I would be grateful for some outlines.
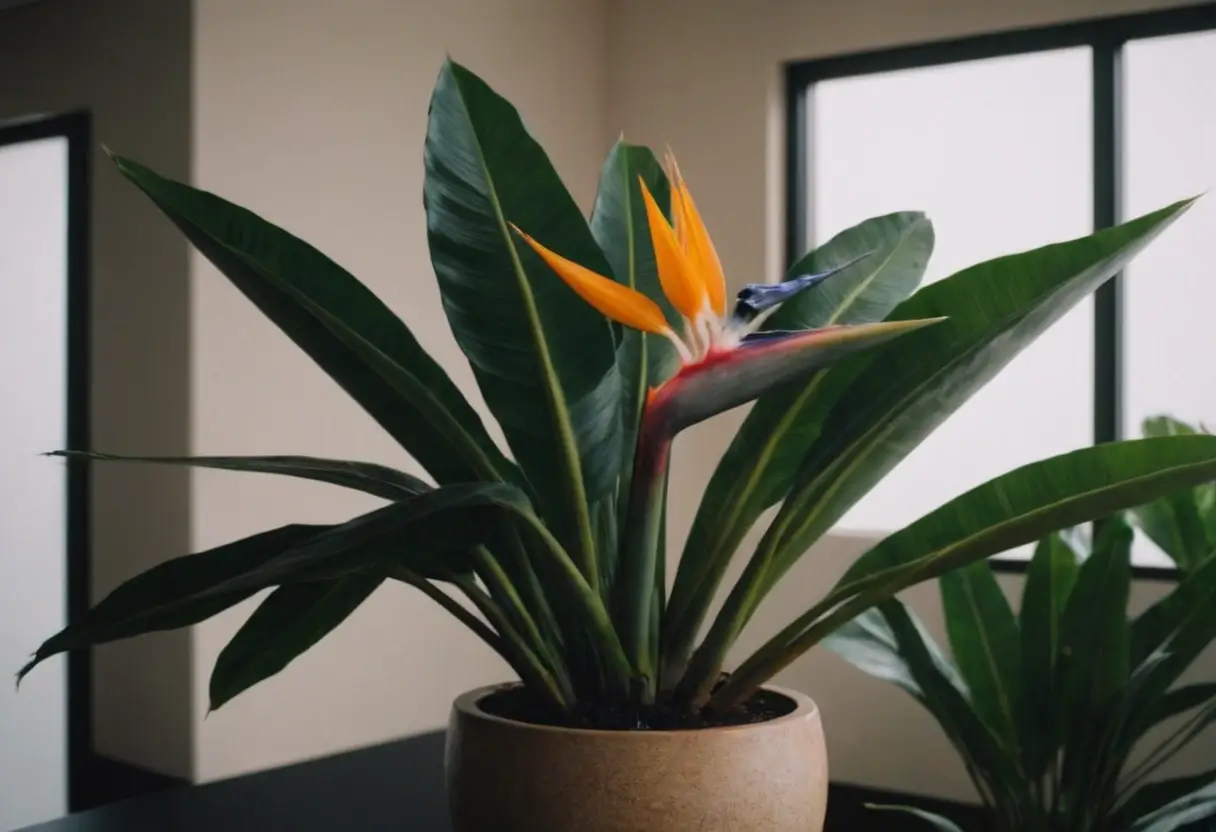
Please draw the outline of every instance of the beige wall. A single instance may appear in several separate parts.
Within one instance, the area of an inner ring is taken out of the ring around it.
[[[446,326],[428,257],[421,200],[423,139],[430,92],[446,52],[488,79],[518,106],[582,205],[590,206],[600,162],[615,136],[606,121],[607,59],[605,3],[594,0],[196,0],[194,180],[268,217],[320,247],[372,287],[405,321],[475,399],[471,375]],[[250,606],[196,628],[195,777],[205,780],[387,739],[441,724],[453,695],[479,683],[505,679],[507,671],[489,651],[412,590],[393,585],[380,591],[340,629],[281,674],[202,721],[209,667]],[[192,261],[193,448],[200,453],[297,452],[411,465],[400,450],[283,336],[201,259]],[[204,472],[194,479],[194,547],[207,546],[283,522],[342,520],[372,503],[339,489]]]
[[[730,279],[737,284],[777,277],[781,270],[783,230],[783,62],[1083,18],[1182,5],[1152,0],[924,0],[914,3],[903,0],[753,0],[749,2],[689,0],[619,0],[610,5],[609,121],[632,141],[675,150],[713,235]],[[780,680],[813,694],[824,711],[833,780],[967,799],[973,795],[960,764],[935,726],[905,694],[860,674],[825,650],[816,650],[790,668]],[[828,538],[808,554],[771,599],[740,643],[740,650],[756,644],[823,594],[869,541],[853,538]],[[694,429],[677,443],[673,462],[672,535],[680,543],[704,484],[743,414],[736,412]],[[943,631],[935,586],[923,586],[906,593],[908,599],[940,640]],[[1175,768],[1212,762],[1216,744],[1197,743]],[[1162,588],[1148,584],[1137,586],[1134,605],[1147,604]],[[1011,577],[1004,584],[1013,591],[1019,582]]]
[[[180,237],[135,190],[123,182],[100,153],[101,142],[178,176],[188,175],[191,149],[189,0],[44,0],[0,13],[0,119],[86,108],[94,115],[92,206],[92,430],[94,445],[118,452],[183,453],[187,448],[188,410],[187,249]],[[189,634],[182,631],[98,649],[95,661],[94,747],[106,754],[184,776],[190,771],[190,687]],[[113,466],[96,468],[93,479],[93,591],[97,599],[124,578],[188,547],[188,480],[184,472]]]

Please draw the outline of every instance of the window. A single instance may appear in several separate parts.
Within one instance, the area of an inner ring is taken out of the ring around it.
[[[0,124],[0,403],[0,552],[0,659],[10,674],[27,661],[31,647],[88,608],[86,472],[40,458],[29,449],[87,448],[87,340],[85,333],[87,186],[88,116],[81,114]],[[0,828],[22,827],[58,817],[77,805],[70,792],[88,746],[87,653],[49,660],[46,672],[32,675],[18,696],[10,680],[0,693]]]
[[[1170,231],[1167,244],[1151,246],[1130,265],[1124,292],[1124,344],[1123,435],[1136,436],[1144,418],[1163,413],[1175,414],[1189,422],[1206,421],[1209,428],[1216,429],[1216,373],[1212,363],[1216,353],[1216,281],[1206,245],[1216,222],[1216,205],[1211,194],[1198,201],[1185,221]],[[1216,31],[1132,41],[1124,49],[1124,148],[1122,204],[1123,216],[1136,216],[1164,204],[1199,193],[1216,185],[1216,98],[1209,87],[1216,76]],[[1140,561],[1168,564],[1168,558],[1146,539],[1138,539],[1136,555]]]
[[[937,245],[924,280],[929,283],[989,257],[1083,235],[1216,185],[1216,99],[1203,89],[1216,74],[1216,3],[1192,8],[822,60],[789,67],[790,121],[789,257],[868,217],[897,210],[925,210],[937,228]],[[1117,278],[1051,328],[952,416],[839,522],[838,530],[871,533],[897,529],[952,497],[1018,465],[1098,441],[1137,436],[1144,417],[1159,413],[1216,426],[1216,388],[1197,377],[1215,350],[1216,286],[1201,255],[1203,230],[1216,222],[1216,204],[1208,199],[1132,266],[1152,279]],[[1133,559],[1140,567],[1167,567],[1169,560],[1146,541],[1138,541]],[[1025,557],[1029,547],[1004,557]]]

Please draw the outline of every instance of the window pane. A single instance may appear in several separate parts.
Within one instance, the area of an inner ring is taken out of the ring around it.
[[[812,108],[811,239],[820,241],[868,217],[900,210],[925,210],[934,223],[938,242],[925,279],[930,282],[992,257],[1088,234],[1092,228],[1091,58],[1086,47],[833,80],[815,85]],[[1092,443],[1092,305],[1085,302],[1062,319],[961,408],[840,521],[840,530],[887,531],[897,529],[969,488],[1027,462]]]
[[[1134,261],[1125,284],[1125,433],[1137,437],[1144,417],[1165,413],[1192,423],[1203,421],[1216,428],[1216,379],[1211,368],[1216,349],[1216,289],[1209,245],[1216,222],[1216,196],[1208,193],[1182,219]],[[1216,100],[1211,89],[1216,73],[1216,31],[1131,42],[1125,49],[1124,184],[1124,215],[1130,218],[1216,187]],[[1136,556],[1142,562],[1168,563],[1168,559],[1147,541],[1139,541]]]
[[[66,624],[66,468],[38,454],[66,446],[67,139],[56,137],[0,147],[0,403],[0,608],[0,662],[9,678],[0,691],[0,829],[11,829],[49,820],[66,813],[66,676],[63,656],[50,660],[24,682],[18,695],[10,674],[23,665],[36,645]]]

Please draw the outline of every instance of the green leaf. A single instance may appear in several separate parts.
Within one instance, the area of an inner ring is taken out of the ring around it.
[[[403,566],[425,577],[446,578],[472,569],[470,549],[492,536],[505,514],[531,516],[527,499],[516,487],[504,484],[468,484],[446,486],[391,504],[333,527],[289,526],[204,553],[176,558],[128,580],[85,616],[45,643],[21,675],[41,660],[56,653],[157,630],[174,629],[201,621],[261,590],[283,584],[340,578],[372,568]]]
[[[324,582],[291,584],[279,587],[264,600],[219,655],[210,678],[210,710],[215,710],[252,686],[280,672],[292,661],[317,643],[341,623],[379,587],[385,578],[379,573],[362,573]]]
[[[837,234],[821,246],[808,253],[788,269],[787,278],[824,272],[868,254],[853,267],[818,286],[815,290],[798,294],[782,305],[770,320],[767,328],[782,330],[806,329],[834,325],[876,322],[884,319],[919,286],[934,246],[934,232],[930,221],[923,212],[905,211],[871,218]]]
[[[1130,591],[1132,531],[1125,521],[1117,517],[1107,521],[1090,555],[1081,566],[1061,619],[1058,667],[1060,707],[1065,746],[1075,751],[1065,759],[1065,779],[1099,782],[1102,772],[1094,771],[1095,761],[1105,758],[1106,739],[1117,726],[1112,723],[1129,681],[1129,629],[1127,619],[1127,605]],[[1073,766],[1079,766],[1075,778],[1068,775]],[[1089,748],[1090,755],[1074,753]]]
[[[235,471],[275,474],[323,482],[365,492],[389,500],[401,500],[434,488],[417,477],[388,467],[370,463],[326,459],[302,456],[218,456],[196,457],[155,457],[122,455],[76,451],[61,451],[49,455],[80,459],[178,465]]]
[[[1209,703],[1216,698],[1216,683],[1197,683],[1180,687],[1169,691],[1158,700],[1145,721],[1145,730],[1172,718]]]
[[[909,814],[922,820],[941,832],[962,832],[962,828],[949,820],[939,815],[912,807],[892,805],[883,805],[866,803],[866,807],[873,810],[882,811],[894,811]]]
[[[214,586],[272,561],[283,553],[315,537],[331,526],[288,525],[199,553],[167,561],[132,578],[119,586],[79,619],[42,644],[32,659],[18,674],[18,681],[43,660],[59,653],[128,638],[150,632],[178,629],[207,619],[251,596],[256,590],[241,590],[205,598],[194,597],[198,587]]]
[[[892,312],[891,321],[947,316],[947,322],[921,331],[879,352],[855,379],[847,372],[829,374],[827,384],[843,383],[849,388],[833,407],[819,438],[802,461],[800,481],[773,525],[778,538],[773,566],[766,573],[768,587],[817,539],[939,425],[1052,324],[1124,266],[1190,206],[1187,200],[1094,235],[984,262],[922,289]]]
[[[515,456],[539,496],[538,508],[594,587],[599,581],[590,506],[614,493],[621,464],[620,380],[615,365],[615,342],[607,319],[576,295],[508,226],[513,223],[549,248],[603,275],[610,270],[582,215],[542,149],[528,133],[514,107],[467,69],[449,61],[442,69],[432,97],[425,149],[424,199],[431,256],[451,329],[471,364],[485,400],[499,422]]]
[[[1195,489],[1188,489],[1168,495],[1135,510],[1136,523],[1160,549],[1167,554],[1182,571],[1192,571],[1211,555],[1216,546],[1208,538],[1208,534],[1195,499]]]
[[[322,532],[270,560],[214,586],[197,589],[201,596],[247,589],[257,590],[294,581],[334,579],[372,567],[400,566],[427,578],[444,578],[472,571],[475,561],[471,549],[494,539],[505,518],[530,515],[530,503],[518,488],[505,484],[472,483],[445,486],[364,514]]]
[[[1023,764],[1029,778],[1042,776],[1061,741],[1057,714],[1058,702],[1057,664],[1059,655],[1060,627],[1064,609],[1078,572],[1078,556],[1059,534],[1053,533],[1039,541],[1027,572],[1020,613],[1022,707],[1019,733],[1023,743]]]
[[[864,368],[847,361],[825,376],[823,395],[833,404],[820,433],[801,462],[797,481],[726,601],[699,652],[704,658],[689,672],[690,684],[700,692],[715,678],[728,651],[768,591],[809,548],[929,434],[1050,325],[1124,266],[1192,203],[1184,201],[1124,224],[1083,238],[989,261],[923,288],[894,311],[888,320],[915,320],[947,315],[945,323],[924,329],[863,358]]]
[[[910,586],[968,564],[1036,540],[1048,533],[1118,512],[1176,489],[1216,478],[1216,436],[1178,437],[1105,443],[1032,463],[982,484],[891,535],[854,562],[830,593],[747,660],[714,698],[724,704],[762,682],[843,623]]]
[[[906,691],[919,701],[925,702],[925,695],[900,647],[889,622],[880,609],[874,608],[865,612],[842,626],[823,640],[822,645],[867,674],[894,684]],[[940,649],[918,619],[908,610],[908,615],[923,646],[939,673],[959,692],[966,695],[967,689],[958,672],[943,655]]]
[[[1003,747],[999,739],[985,724],[955,680],[942,669],[943,665],[934,656],[920,628],[904,605],[893,599],[883,602],[880,608],[896,639],[901,656],[905,659],[917,683],[922,689],[924,702],[949,738],[991,793],[1021,797],[1025,790],[1025,782],[1018,769],[1015,758]]]
[[[1185,826],[1216,815],[1216,781],[1174,800],[1155,811],[1138,819],[1131,828],[1131,832],[1172,832]]]
[[[939,581],[947,630],[953,655],[971,693],[970,700],[978,715],[1012,754],[1019,750],[1017,716],[1022,706],[1020,698],[1021,661],[1018,623],[1001,589],[986,562],[978,561],[970,565],[944,574]]]
[[[165,178],[131,160],[113,156],[120,172],[141,189],[225,276],[310,357],[441,483],[468,481],[486,477],[510,478],[512,467],[495,446],[474,410],[443,370],[419,345],[407,327],[364,285],[315,248],[240,207],[211,194]],[[369,364],[368,353],[373,351],[397,372],[396,381],[386,378],[383,369]]]
[[[1196,571],[1183,577],[1174,590],[1151,606],[1138,616],[1132,625],[1131,658],[1133,665],[1141,664],[1155,651],[1169,644],[1172,649],[1176,649],[1178,644],[1170,642],[1188,623],[1204,621],[1211,617],[1216,622],[1216,558],[1206,562]]]
[[[1149,783],[1138,789],[1116,813],[1119,824],[1118,828],[1132,828],[1137,820],[1148,816],[1168,805],[1186,797],[1216,782],[1216,769],[1202,773]]]
[[[1171,593],[1143,612],[1131,625],[1131,660],[1134,666],[1145,664],[1151,656],[1159,657],[1145,672],[1145,680],[1132,697],[1128,707],[1131,717],[1128,733],[1129,737],[1138,737],[1148,728],[1144,721],[1152,718],[1164,704],[1167,692],[1178,680],[1216,637],[1216,558],[1210,558],[1183,579]],[[1174,441],[1187,438],[1198,439],[1202,437],[1177,437]]]
[[[805,450],[817,436],[821,419],[830,403],[822,394],[823,373],[806,382],[778,388],[759,398],[718,465],[704,493],[682,554],[670,604],[671,629],[668,633],[682,643],[670,645],[675,654],[686,652],[722,579],[731,555],[762,512],[785,496]],[[787,301],[770,320],[774,328],[793,331],[835,325],[865,324],[880,321],[915,289],[922,276],[934,242],[930,220],[919,212],[904,212],[873,218],[842,232],[795,264],[787,276],[825,272],[869,252],[873,253],[822,284]]]
[[[1136,509],[1134,515],[1141,530],[1184,571],[1192,571],[1216,550],[1216,484],[1209,483],[1175,493]],[[1145,437],[1208,434],[1207,428],[1198,429],[1171,417],[1162,415],[1145,419],[1140,427]]]
[[[650,149],[617,141],[602,168],[597,195],[590,222],[591,231],[618,281],[639,291],[658,303],[675,330],[683,325],[661,288],[639,182],[639,177],[664,211],[670,205],[670,186],[663,171]],[[622,459],[615,506],[605,504],[597,514],[596,521],[604,596],[610,597],[617,569],[617,532],[624,522],[623,513],[629,494],[637,431],[648,390],[669,378],[679,366],[679,358],[668,339],[618,326],[615,359],[621,382]]]

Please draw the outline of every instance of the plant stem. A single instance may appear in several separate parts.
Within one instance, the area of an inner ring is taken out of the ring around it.
[[[807,616],[800,618],[768,642],[737,669],[725,685],[714,694],[710,707],[714,709],[725,709],[746,700],[768,679],[783,669],[824,637],[873,606],[877,601],[870,596],[862,594],[836,606],[834,610],[808,626],[802,623]],[[819,603],[811,612],[822,610],[835,592]],[[890,597],[890,593],[883,593],[883,597]]]
[[[745,617],[745,610],[751,603],[751,589],[758,585],[758,576],[767,566],[767,548],[771,539],[767,533],[716,617],[706,638],[694,653],[676,690],[677,700],[689,702],[698,709],[707,701],[725,663],[728,652],[738,635]]]
[[[390,570],[391,577],[418,589],[446,610],[472,631],[497,653],[505,661],[513,666],[513,662],[508,655],[501,638],[497,633],[431,582],[411,571],[399,567],[395,567]]]
[[[628,696],[630,690],[632,671],[624,650],[601,598],[588,582],[553,535],[535,515],[529,512],[518,515],[528,524],[531,531],[541,544],[540,550],[546,554],[555,568],[554,575],[560,581],[574,613],[581,618],[586,633],[591,639],[601,659],[606,678],[619,696]]]
[[[484,547],[478,546],[474,553],[478,566],[478,572],[499,607],[512,622],[514,629],[521,634],[523,641],[542,658],[547,668],[559,681],[564,691],[572,690],[568,672],[561,660],[543,636],[535,621],[511,580],[494,556]]]
[[[509,619],[492,599],[476,585],[471,577],[459,576],[454,579],[454,583],[502,635],[504,646],[517,658],[509,662],[520,675],[527,687],[548,698],[551,704],[563,711],[568,710],[573,701],[573,692],[562,687],[514,627]]]
[[[671,441],[660,416],[652,418],[648,412],[641,427],[630,490],[622,549],[621,574],[617,589],[617,619],[628,661],[643,681],[643,698],[648,703],[653,702],[657,691],[656,634],[652,626],[658,624],[654,606],[659,600],[657,590],[658,550],[662,533],[663,505],[666,487]]]

